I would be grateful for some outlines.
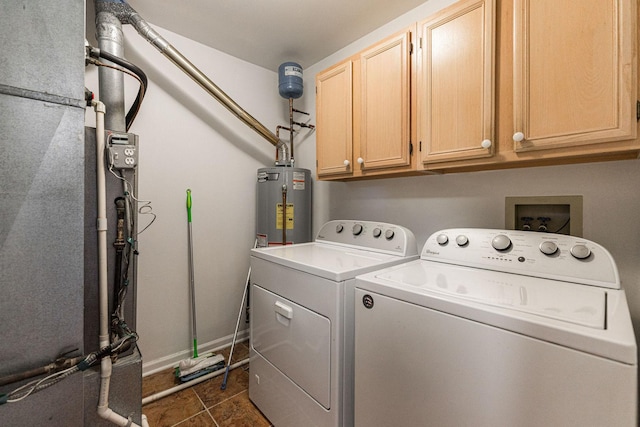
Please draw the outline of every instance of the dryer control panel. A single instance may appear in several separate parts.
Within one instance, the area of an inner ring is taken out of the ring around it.
[[[387,253],[405,257],[418,254],[417,245],[414,234],[408,229],[398,225],[386,223],[370,221],[346,220],[334,220],[326,223],[322,226],[316,237],[316,241],[326,243],[351,246],[360,249]]]
[[[512,230],[458,228],[438,231],[429,237],[422,250],[421,259],[485,269],[520,274],[616,289],[620,288],[619,274],[614,260],[608,251],[601,245],[583,238],[559,234],[531,232]]]

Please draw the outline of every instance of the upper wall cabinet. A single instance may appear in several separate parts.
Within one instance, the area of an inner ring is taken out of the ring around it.
[[[353,64],[351,60],[347,60],[317,75],[316,80],[316,122],[317,126],[316,139],[317,176],[327,176],[349,174],[351,170],[353,144],[352,109],[353,89],[352,76]]]
[[[636,105],[635,49],[635,0],[514,0],[514,52],[513,65],[514,150],[518,152],[565,147],[571,147],[609,141],[636,139]]]
[[[334,179],[433,172],[453,172],[637,158],[640,151],[636,106],[638,98],[638,0],[462,0],[416,24],[415,28],[386,39],[317,76],[317,122],[318,178]],[[340,82],[330,89],[327,83],[344,69]]]
[[[363,173],[374,170],[405,167],[411,164],[410,105],[411,98],[410,90],[411,68],[410,64],[411,32],[406,31],[392,37],[360,53],[357,65],[359,80],[355,86],[357,102],[355,106],[357,168]]]
[[[380,42],[344,61],[316,75],[316,110],[318,126],[316,140],[318,177],[327,179],[398,173],[416,170],[411,141],[411,131],[412,47],[411,38],[414,31],[408,29]]]
[[[418,25],[421,48],[418,59],[418,137],[421,147],[421,168],[437,162],[486,157],[492,156],[494,152],[495,46],[495,5],[493,0],[464,0],[456,3]]]

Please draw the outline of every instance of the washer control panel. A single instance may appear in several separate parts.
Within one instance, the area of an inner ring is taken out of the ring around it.
[[[386,223],[369,221],[345,220],[334,220],[326,223],[322,226],[316,237],[316,241],[320,242],[357,247],[359,249],[367,249],[395,254],[402,256],[409,256],[418,254],[415,237],[411,231],[404,227],[398,225]]]
[[[421,254],[422,259],[459,265],[520,274],[616,289],[620,288],[619,276],[616,264],[609,252],[601,245],[583,238],[558,234],[510,230],[478,229],[442,229],[427,239]]]

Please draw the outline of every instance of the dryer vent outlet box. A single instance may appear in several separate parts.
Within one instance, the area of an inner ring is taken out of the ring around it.
[[[505,197],[505,228],[519,230],[564,234],[582,237],[582,219],[583,203],[582,196],[536,196],[532,197]]]

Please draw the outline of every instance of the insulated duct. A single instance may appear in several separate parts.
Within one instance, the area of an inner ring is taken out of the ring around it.
[[[136,11],[123,0],[95,0],[96,12],[96,25],[100,27],[101,14],[106,13],[110,14],[124,24],[131,24],[137,32],[154,46],[165,56],[203,88],[207,92],[223,105],[239,119],[276,147],[280,148],[283,143],[279,138],[243,109],[184,56],[150,26]],[[101,86],[101,99],[103,97]]]

